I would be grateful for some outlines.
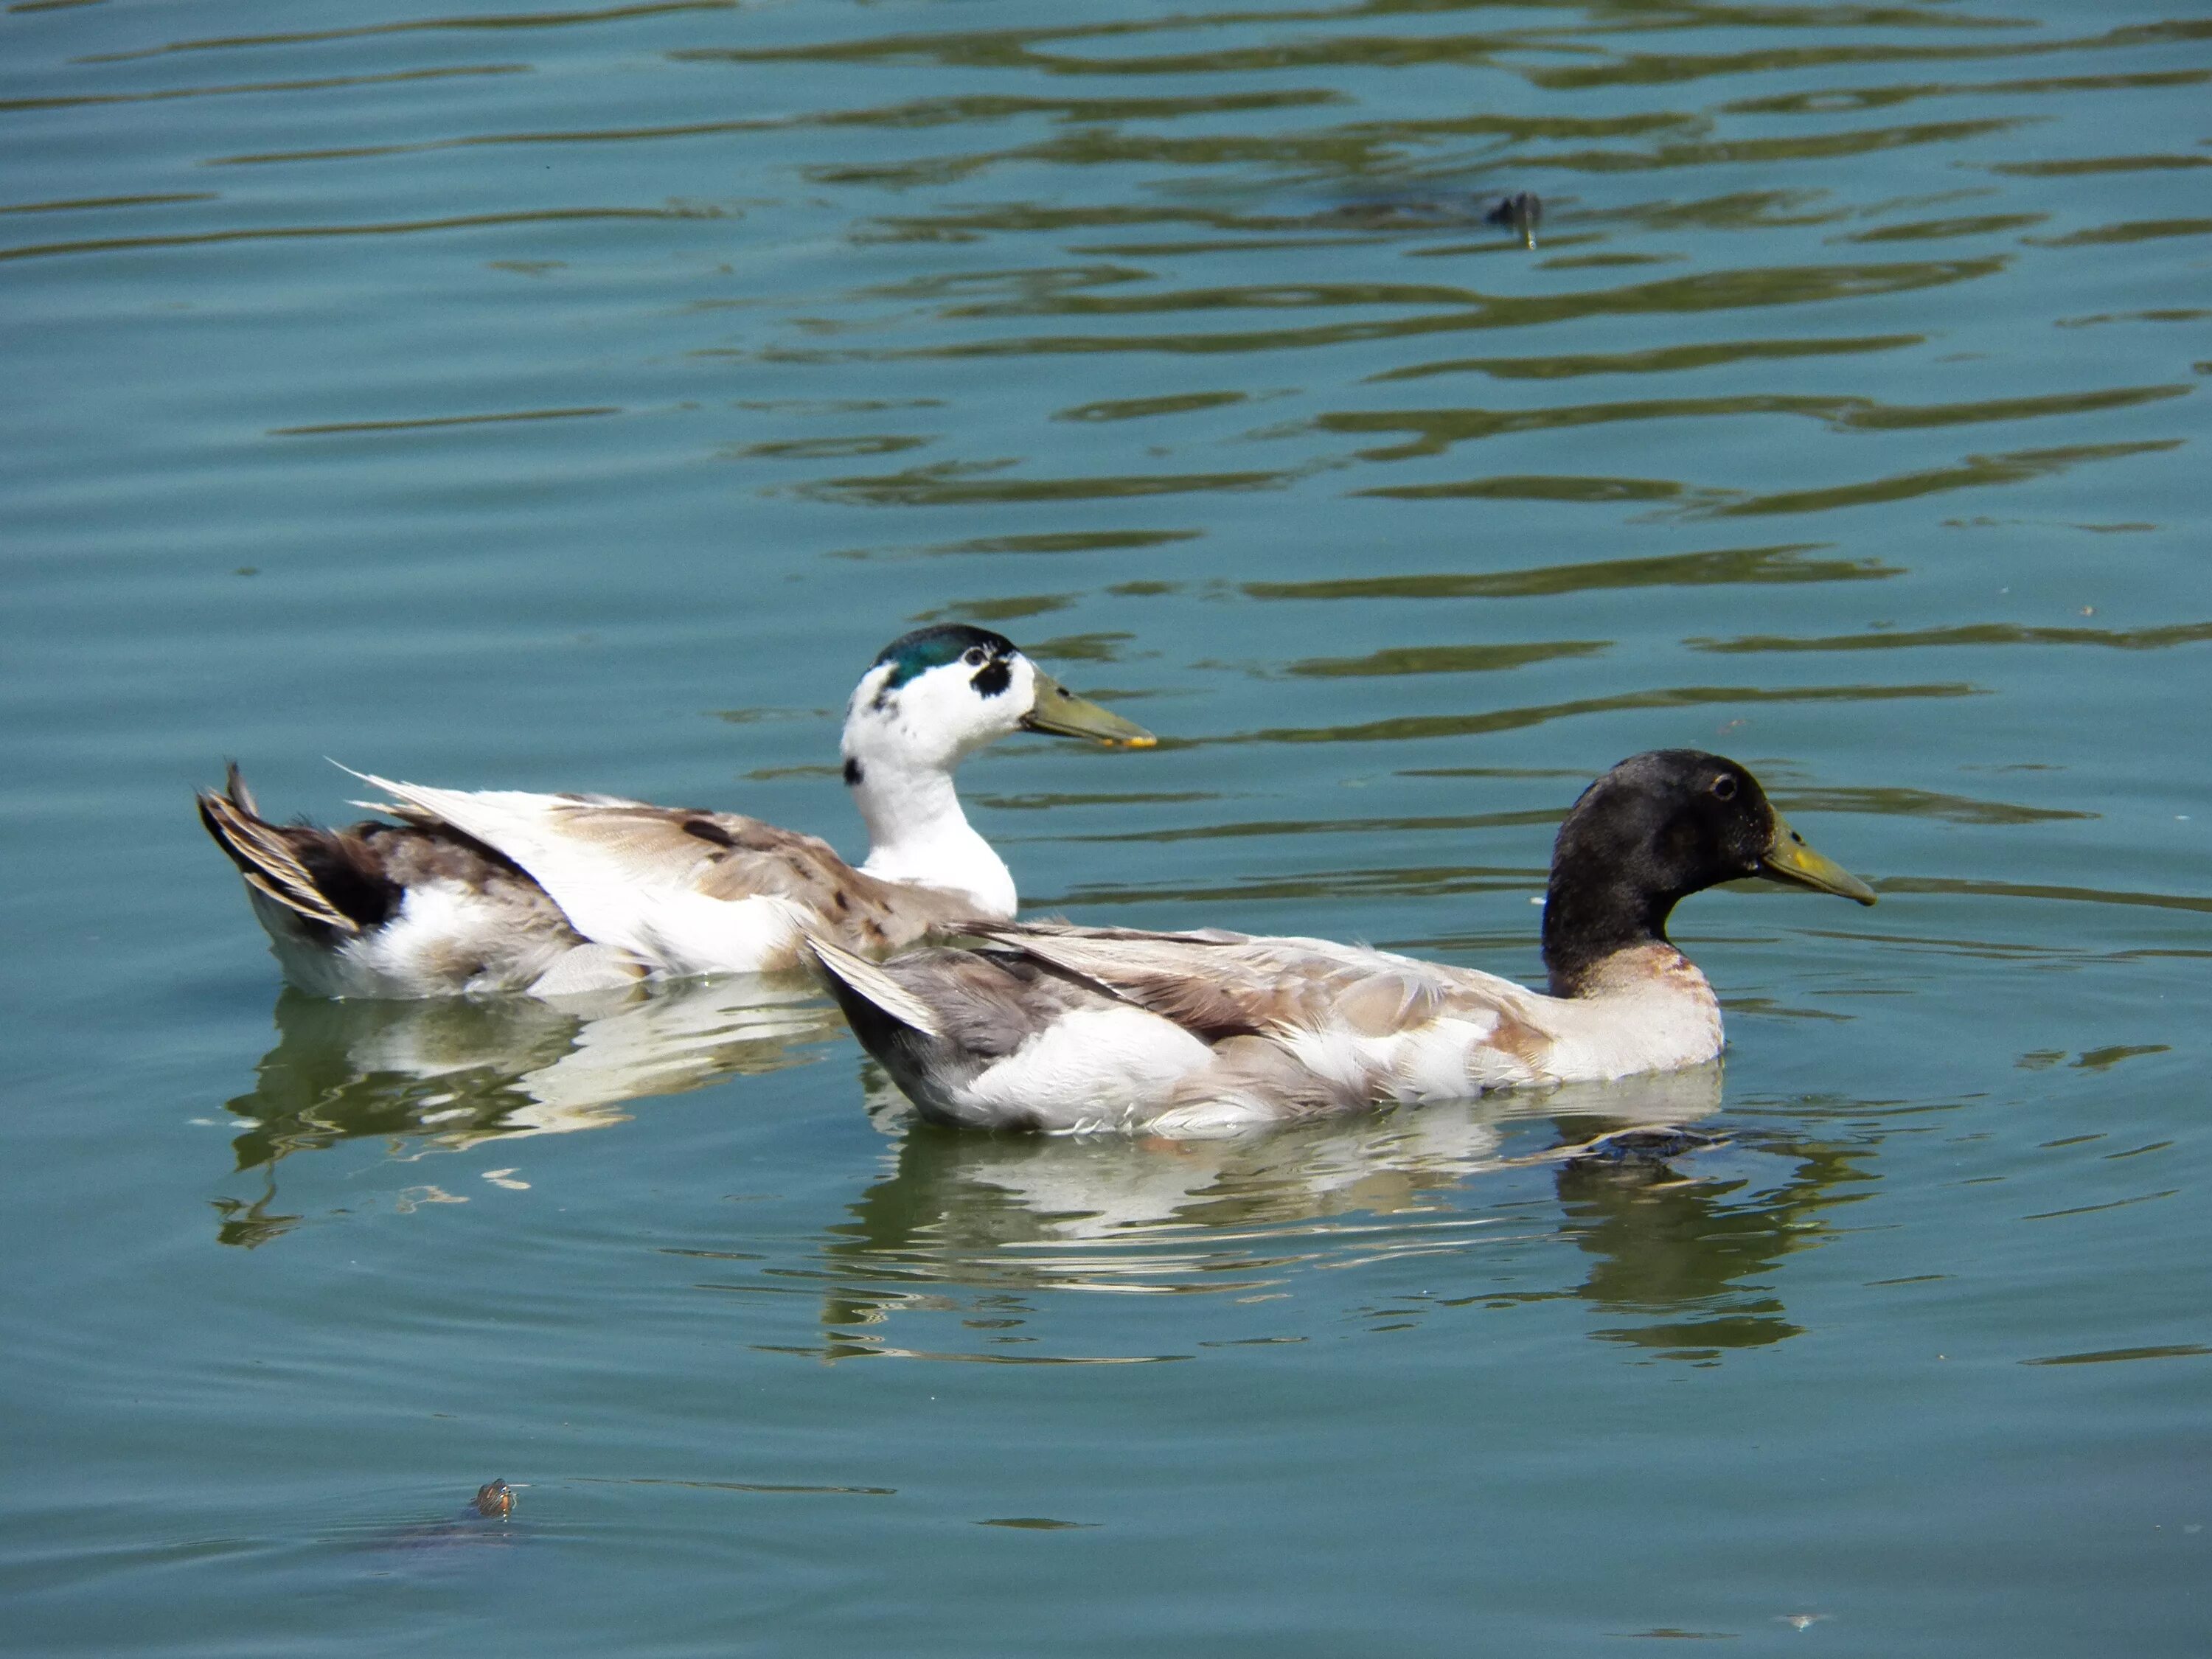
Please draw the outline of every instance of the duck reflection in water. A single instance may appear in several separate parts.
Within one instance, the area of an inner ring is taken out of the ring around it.
[[[824,1243],[823,1358],[884,1356],[1066,1362],[1025,1334],[972,1337],[975,1328],[1015,1332],[1047,1312],[1040,1297],[1066,1291],[1266,1294],[1322,1267],[1395,1256],[1490,1257],[1474,1294],[1443,1291],[1433,1307],[1581,1300],[1638,1322],[1592,1328],[1591,1335],[1692,1359],[1796,1334],[1765,1282],[1784,1255],[1810,1242],[1806,1218],[1842,1197],[1831,1188],[1862,1178],[1840,1152],[1771,1138],[1717,1133],[1708,1121],[1723,1104],[1718,1062],[1680,1072],[1297,1126],[1218,1140],[984,1136],[932,1126],[900,1112],[887,1081],[872,1089],[881,1125],[901,1136],[891,1174],[867,1190]],[[1589,1260],[1581,1284],[1560,1284],[1557,1251],[1528,1252],[1533,1237],[1569,1243]],[[966,1352],[942,1352],[948,1327]]]
[[[288,1157],[369,1135],[393,1138],[398,1157],[463,1149],[489,1139],[591,1130],[629,1121],[624,1102],[695,1090],[734,1074],[766,1073],[812,1061],[843,1027],[804,975],[742,975],[650,993],[636,989],[555,1000],[392,1001],[332,1000],[286,990],[275,1004],[279,1040],[258,1064],[256,1087],[226,1103],[245,1128],[232,1142],[238,1170],[266,1170],[268,1188],[258,1200],[219,1200],[222,1242],[252,1246],[289,1230],[303,1218],[274,1213],[276,1166]]]

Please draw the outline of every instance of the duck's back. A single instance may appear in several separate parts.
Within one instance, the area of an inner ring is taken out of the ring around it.
[[[673,974],[764,971],[793,967],[803,937],[811,932],[866,956],[896,949],[975,908],[968,896],[914,884],[886,882],[853,867],[824,841],[743,815],[654,805],[608,796],[443,790],[368,778],[392,798],[392,809],[416,822],[447,824],[497,850],[539,883],[582,935]]]

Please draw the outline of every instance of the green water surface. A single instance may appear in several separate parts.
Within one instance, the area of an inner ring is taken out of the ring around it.
[[[2212,1228],[2203,988],[2212,938],[2206,382],[2212,354],[2212,21],[2160,0],[1841,5],[1427,0],[1237,9],[1097,0],[708,0],[445,13],[399,0],[20,0],[0,14],[0,938],[4,938],[0,1646],[12,1653],[192,1655],[1588,1655],[1641,1638],[1877,1655],[2197,1655],[2207,1644]],[[1164,739],[1143,755],[1018,738],[962,774],[971,811],[1042,912],[1352,938],[1529,976],[1551,828],[1589,775],[1638,749],[1697,744],[1749,763],[1813,840],[1881,892],[1875,911],[1767,888],[1703,895],[1676,925],[1728,1009],[1726,1072],[1395,1114],[1225,1142],[1038,1141],[915,1127],[819,998],[706,988],[585,1016],[539,1005],[333,1006],[288,993],[189,803],[235,756],[274,812],[345,817],[344,763],[434,784],[604,791],[738,809],[860,848],[834,763],[842,699],[884,640],[944,617],[993,625]],[[1662,1164],[1561,1159],[1557,1148],[1650,1119],[1694,1121],[1714,1142]],[[504,1530],[422,1531],[494,1475],[529,1484]],[[1480,210],[1518,189],[1547,204],[1533,251]]]

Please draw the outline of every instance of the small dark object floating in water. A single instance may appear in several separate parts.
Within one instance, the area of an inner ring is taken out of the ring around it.
[[[425,1565],[446,1559],[452,1552],[479,1547],[507,1545],[516,1537],[506,1524],[514,1510],[519,1487],[503,1480],[494,1480],[479,1487],[472,1499],[452,1517],[399,1528],[374,1540],[367,1547],[378,1554],[399,1553]]]
[[[1507,196],[1492,206],[1484,216],[1486,223],[1514,228],[1520,236],[1525,248],[1535,247],[1535,231],[1542,218],[1543,209],[1540,199],[1535,193],[1524,191]]]
[[[1535,246],[1535,231],[1543,216],[1543,204],[1535,193],[1522,191],[1490,201],[1480,196],[1399,197],[1345,203],[1317,216],[1311,222],[1330,226],[1348,225],[1376,229],[1441,228],[1466,225],[1477,222],[1511,228],[1519,235],[1525,247]]]
[[[1580,1149],[1579,1156],[1587,1159],[1618,1162],[1668,1158],[1692,1152],[1710,1150],[1725,1144],[1719,1137],[1685,1128],[1668,1126],[1650,1126],[1623,1130],[1600,1136]]]
[[[1729,1145],[1726,1138],[1682,1127],[1649,1126],[1613,1132],[1568,1150],[1562,1165],[1562,1178],[1568,1180],[1595,1180],[1641,1185],[1682,1178],[1670,1166],[1670,1160],[1698,1152],[1713,1151]]]
[[[506,1519],[512,1512],[515,1500],[515,1488],[504,1480],[495,1480],[481,1486],[470,1506],[477,1516]]]

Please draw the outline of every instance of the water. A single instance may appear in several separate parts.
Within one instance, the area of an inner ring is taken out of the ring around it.
[[[1588,1653],[1621,1638],[1689,1636],[1885,1654],[2199,1652],[2207,1553],[2203,974],[2212,866],[2199,757],[2212,608],[2203,571],[2212,25],[2156,7],[1379,6],[1226,12],[1083,3],[657,4],[534,11],[30,0],[0,15],[0,280],[9,325],[1,643],[9,1030],[1,1584],[11,1651],[186,1654],[853,1652]],[[986,620],[1169,739],[1143,756],[1020,740],[971,764],[966,794],[1038,909],[1360,938],[1528,975],[1550,826],[1589,775],[1639,748],[1695,743],[1751,763],[1814,841],[1882,891],[1874,912],[1772,890],[1704,895],[1678,921],[1729,1011],[1727,1073],[1333,1124],[1231,1145],[1030,1143],[912,1127],[819,1000],[700,993],[585,1020],[540,1008],[337,1009],[289,995],[187,800],[234,754],[273,810],[339,816],[348,788],[322,757],[431,782],[608,790],[736,807],[857,845],[833,770],[836,709],[876,647],[921,617]],[[501,1549],[395,1548],[495,1475],[529,1483]],[[1659,1116],[1714,1137],[1664,1164],[1562,1159],[1558,1148]],[[1478,212],[1520,188],[1548,204],[1533,252]]]

